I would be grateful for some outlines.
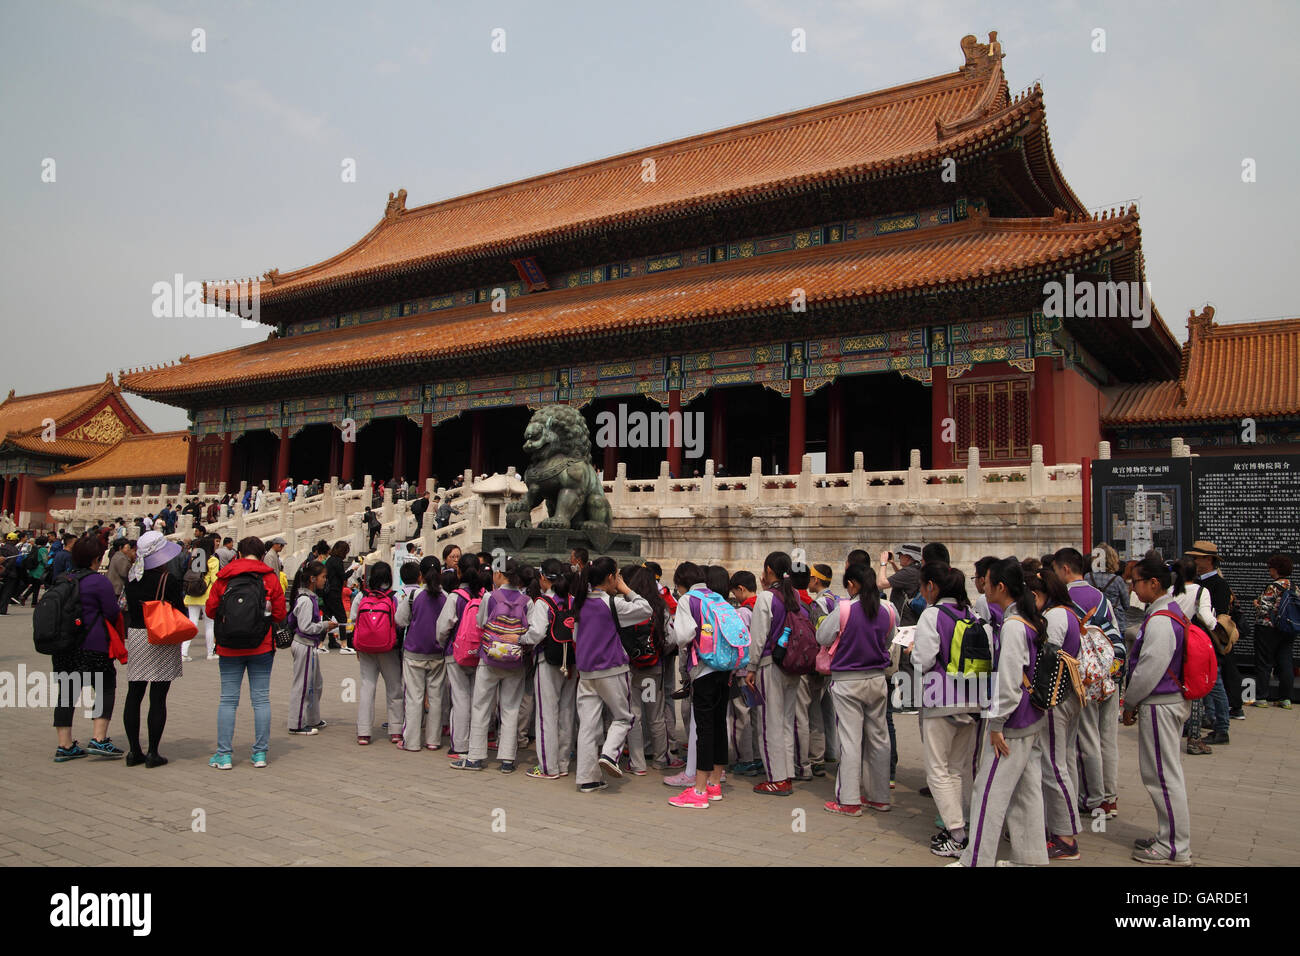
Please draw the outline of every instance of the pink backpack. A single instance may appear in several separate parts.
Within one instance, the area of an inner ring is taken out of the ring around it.
[[[359,652],[376,654],[391,651],[396,645],[396,627],[394,619],[395,602],[391,596],[385,592],[366,590],[363,594],[357,616],[354,634],[354,647]]]
[[[477,622],[478,613],[482,597],[471,597],[465,589],[457,589],[453,594],[466,598],[466,603],[460,617],[452,648],[453,657],[456,663],[463,666],[476,666],[479,660],[479,650],[482,645],[483,633]]]
[[[820,647],[817,656],[815,666],[816,672],[821,675],[829,675],[831,671],[831,664],[848,620],[850,605],[848,600],[841,600],[838,605],[839,613],[838,633],[831,645]]]

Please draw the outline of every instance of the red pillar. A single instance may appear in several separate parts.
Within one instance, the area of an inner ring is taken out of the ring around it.
[[[222,440],[218,481],[226,484],[228,492],[233,490],[231,486],[232,462],[232,442],[230,433],[226,432],[222,434]]]
[[[829,386],[828,417],[828,447],[826,468],[828,473],[841,473],[849,470],[847,465],[845,451],[845,427],[843,411],[843,390],[841,381],[836,381]]]
[[[956,431],[955,422],[950,422],[951,414],[947,381],[947,366],[934,366],[932,370],[932,429],[931,442],[932,446],[931,467],[935,469],[953,468],[955,463],[955,439]],[[945,432],[953,436],[954,441],[944,441]]]
[[[394,485],[399,485],[405,471],[405,428],[406,420],[404,416],[398,418],[395,423],[394,452],[392,476]]]
[[[793,379],[790,383],[790,410],[788,454],[788,474],[794,475],[801,473],[803,456],[805,452],[806,420],[806,402],[804,390],[804,383],[802,379]]]
[[[715,388],[711,394],[711,456],[715,464],[715,472],[726,465],[726,417],[727,405],[725,389]]]
[[[673,389],[668,392],[669,402],[669,436],[668,459],[670,475],[675,478],[682,477],[682,438],[680,389]]]
[[[15,483],[15,487],[13,499],[13,517],[16,523],[19,523],[19,514],[21,510],[23,495],[23,484],[25,476],[19,475],[14,479]]]
[[[11,505],[10,480],[8,476],[4,476],[3,481],[3,499],[0,503],[0,511],[6,512],[10,511]]]
[[[278,490],[280,484],[289,477],[290,457],[290,448],[291,442],[290,431],[287,427],[280,430],[274,481],[274,488]]]
[[[199,436],[189,435],[187,441],[187,460],[185,478],[187,490],[192,494],[197,492],[197,486],[198,446]]]
[[[1049,357],[1036,359],[1034,374],[1034,414],[1032,430],[1033,442],[1042,446],[1044,465],[1057,464],[1054,391],[1055,377],[1055,360]]]
[[[341,477],[342,455],[342,451],[341,432],[335,431],[331,438],[328,476],[331,478],[336,477]]]
[[[481,411],[474,411],[471,417],[470,469],[476,478],[482,473],[484,468],[483,419]]]
[[[421,493],[425,490],[427,482],[433,476],[432,467],[433,469],[434,431],[431,413],[423,413],[421,424],[421,439],[417,488],[417,492]]]
[[[602,466],[605,480],[611,480],[616,476],[618,460],[618,446],[616,440],[608,442],[603,449]],[[618,404],[615,400],[611,399],[605,402],[605,411],[614,416],[617,425]]]
[[[1091,563],[1092,541],[1092,524],[1091,477],[1091,457],[1083,457],[1081,464],[1082,544],[1082,551],[1087,562]]]
[[[342,461],[340,478],[345,483],[352,483],[357,479],[355,461],[356,442],[354,433],[352,441],[342,441]]]

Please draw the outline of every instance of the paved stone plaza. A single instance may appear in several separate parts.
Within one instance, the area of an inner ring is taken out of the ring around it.
[[[791,799],[752,794],[752,780],[737,777],[724,786],[725,800],[702,815],[669,808],[660,774],[614,781],[604,794],[579,795],[572,776],[551,782],[526,778],[533,754],[520,756],[521,771],[506,778],[494,766],[480,774],[452,771],[443,752],[406,753],[376,737],[369,749],[355,745],[355,705],[341,703],[341,681],[358,673],[355,657],[322,656],[326,690],[322,711],[330,726],[317,737],[292,737],[286,732],[288,654],[275,664],[272,689],[273,727],[269,768],[254,771],[249,764],[252,716],[245,689],[237,722],[234,771],[219,773],[206,766],[214,744],[219,680],[216,662],[195,661],[172,689],[163,752],[172,763],[154,770],[89,757],[62,765],[51,762],[55,741],[50,710],[5,707],[0,716],[0,863],[8,865],[487,864],[698,864],[703,855],[726,863],[939,866],[945,863],[927,852],[935,807],[915,791],[924,784],[916,717],[897,718],[900,764],[893,812],[854,819],[831,816],[821,809],[833,790],[833,776],[798,785]],[[1294,759],[1297,713],[1248,709],[1248,720],[1232,722],[1232,744],[1207,757],[1187,758],[1195,859],[1200,865],[1300,865],[1300,762]],[[1138,777],[1135,728],[1121,729],[1120,817],[1103,832],[1082,834],[1083,864],[1128,866],[1132,840],[1151,831],[1156,817]],[[0,671],[15,674],[20,664],[48,671],[49,660],[32,651],[29,609],[14,608],[0,620]],[[120,711],[126,688],[123,667],[110,735],[125,748]],[[85,745],[91,726],[78,711],[73,734]],[[806,811],[806,832],[792,829],[795,810]],[[192,830],[196,809],[205,815],[206,833]]]

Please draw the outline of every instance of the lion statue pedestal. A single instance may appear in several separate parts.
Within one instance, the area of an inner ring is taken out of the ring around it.
[[[576,408],[560,404],[545,406],[535,412],[524,432],[524,448],[531,460],[522,477],[528,489],[525,497],[508,505],[505,529],[484,529],[483,550],[491,551],[499,547],[515,558],[534,563],[551,556],[566,561],[574,547],[586,548],[593,556],[604,554],[618,559],[640,557],[640,535],[615,533],[611,527],[612,514],[597,473],[591,463],[591,442],[587,424]],[[530,516],[533,509],[544,502],[549,516],[533,529]]]

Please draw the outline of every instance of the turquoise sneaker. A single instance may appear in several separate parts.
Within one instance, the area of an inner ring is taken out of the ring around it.
[[[252,754],[252,768],[265,768],[267,765],[267,756],[266,752],[256,752]]]
[[[227,754],[214,754],[208,763],[210,767],[220,770],[228,770],[233,768],[231,755]]]
[[[1288,711],[1294,708],[1291,699],[1282,699],[1278,704],[1280,708]]]

